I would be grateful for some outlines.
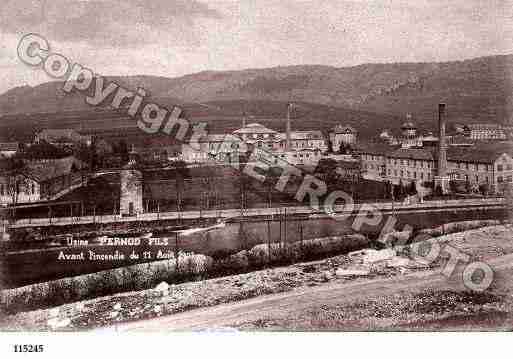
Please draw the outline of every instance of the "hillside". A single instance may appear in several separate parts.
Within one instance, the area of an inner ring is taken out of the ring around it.
[[[147,76],[115,77],[110,78],[131,88],[144,87],[156,101],[164,105],[181,104],[193,104],[203,116],[218,116],[219,109],[206,106],[202,104],[222,101],[223,103],[238,102],[240,106],[232,110],[239,113],[245,110],[246,102],[264,101],[285,102],[291,101],[322,105],[403,117],[405,112],[412,112],[419,122],[431,125],[435,118],[436,104],[442,101],[448,104],[449,119],[460,122],[505,122],[513,112],[512,89],[513,69],[513,55],[480,58],[455,62],[439,63],[366,64],[353,67],[339,68],[325,66],[307,65],[233,71],[207,71],[175,78]],[[0,96],[0,114],[55,112],[88,109],[80,94],[66,95],[60,90],[61,84],[53,82],[33,87],[21,87],[13,89]]]

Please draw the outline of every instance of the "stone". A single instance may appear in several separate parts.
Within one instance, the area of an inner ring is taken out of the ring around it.
[[[155,291],[163,293],[165,292],[165,293],[169,292],[170,287],[168,283],[164,282],[162,282],[155,287]]]
[[[57,329],[66,327],[70,325],[71,324],[71,320],[68,318],[61,319],[57,318],[52,318],[47,321],[48,326],[49,326],[53,329]]]
[[[369,275],[370,271],[369,269],[337,269],[335,273],[336,277],[338,278],[352,276],[362,276]]]
[[[408,258],[398,257],[394,257],[387,261],[387,266],[390,267],[409,267],[410,265],[410,261]]]
[[[118,303],[114,305],[113,309],[116,311],[118,311],[122,309],[122,307],[121,303]]]
[[[323,273],[323,277],[324,281],[329,281],[333,279],[334,277],[333,273],[330,271],[326,271],[324,272]]]
[[[52,308],[49,312],[49,317],[51,318],[55,318],[59,316],[60,310],[58,307],[56,308]]]
[[[119,312],[118,311],[114,311],[112,312],[111,312],[109,316],[111,317],[109,318],[116,318],[119,314]]]

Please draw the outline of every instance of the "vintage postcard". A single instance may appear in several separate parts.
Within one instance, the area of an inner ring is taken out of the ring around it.
[[[47,352],[46,340],[26,340],[15,335],[45,332],[48,338],[68,338],[69,332],[108,335],[124,333],[229,333],[235,337],[253,333],[302,335],[306,332],[501,332],[513,330],[513,3],[509,0],[258,0],[2,0],[0,14],[0,338],[5,335],[6,353]]]

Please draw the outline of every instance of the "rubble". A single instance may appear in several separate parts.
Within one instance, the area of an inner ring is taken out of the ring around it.
[[[337,269],[335,273],[336,277],[338,278],[342,277],[361,276],[365,276],[370,274],[370,269]]]
[[[388,248],[389,249],[378,250],[370,249],[366,249],[353,252],[349,253],[349,257],[358,262],[365,264],[372,264],[380,261],[384,261],[389,260],[395,257],[397,253],[394,249]]]
[[[170,286],[169,284],[165,282],[162,282],[154,288],[155,292],[156,292],[162,296],[166,296],[168,295],[170,290]]]
[[[56,318],[52,318],[47,321],[47,325],[53,330],[56,330],[61,329],[67,327],[71,324],[71,320],[68,318],[61,319],[58,317],[54,317]]]
[[[57,308],[27,312],[22,312],[12,315],[0,317],[0,327],[7,329],[14,328],[26,328],[32,330],[54,330],[65,327],[72,327],[78,329],[99,327],[127,320],[143,320],[165,314],[179,313],[188,310],[241,300],[267,294],[278,293],[298,289],[302,289],[333,281],[366,281],[368,277],[388,277],[427,268],[413,260],[391,250],[363,250],[344,255],[335,256],[329,259],[295,264],[285,267],[280,267],[195,282],[189,282],[173,285],[162,282],[152,289],[120,294],[67,304]],[[513,252],[512,228],[493,227],[480,230],[469,231],[462,235],[452,234],[436,239],[447,241],[466,252],[483,259],[495,257]],[[490,237],[494,231],[499,233],[491,242]],[[499,254],[495,247],[503,249]],[[164,296],[160,295],[167,290],[168,295]]]

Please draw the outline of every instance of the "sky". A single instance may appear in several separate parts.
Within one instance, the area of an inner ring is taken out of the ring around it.
[[[290,0],[11,0],[2,0],[0,11],[0,93],[15,86],[32,85],[51,80],[40,70],[29,68],[18,59],[16,53],[17,44],[23,35],[30,32],[38,33],[47,38],[53,50],[103,75],[131,75],[140,74],[173,77],[206,70],[232,70],[304,64],[321,64],[339,67],[370,63],[449,61],[492,55],[513,53],[513,0]]]

